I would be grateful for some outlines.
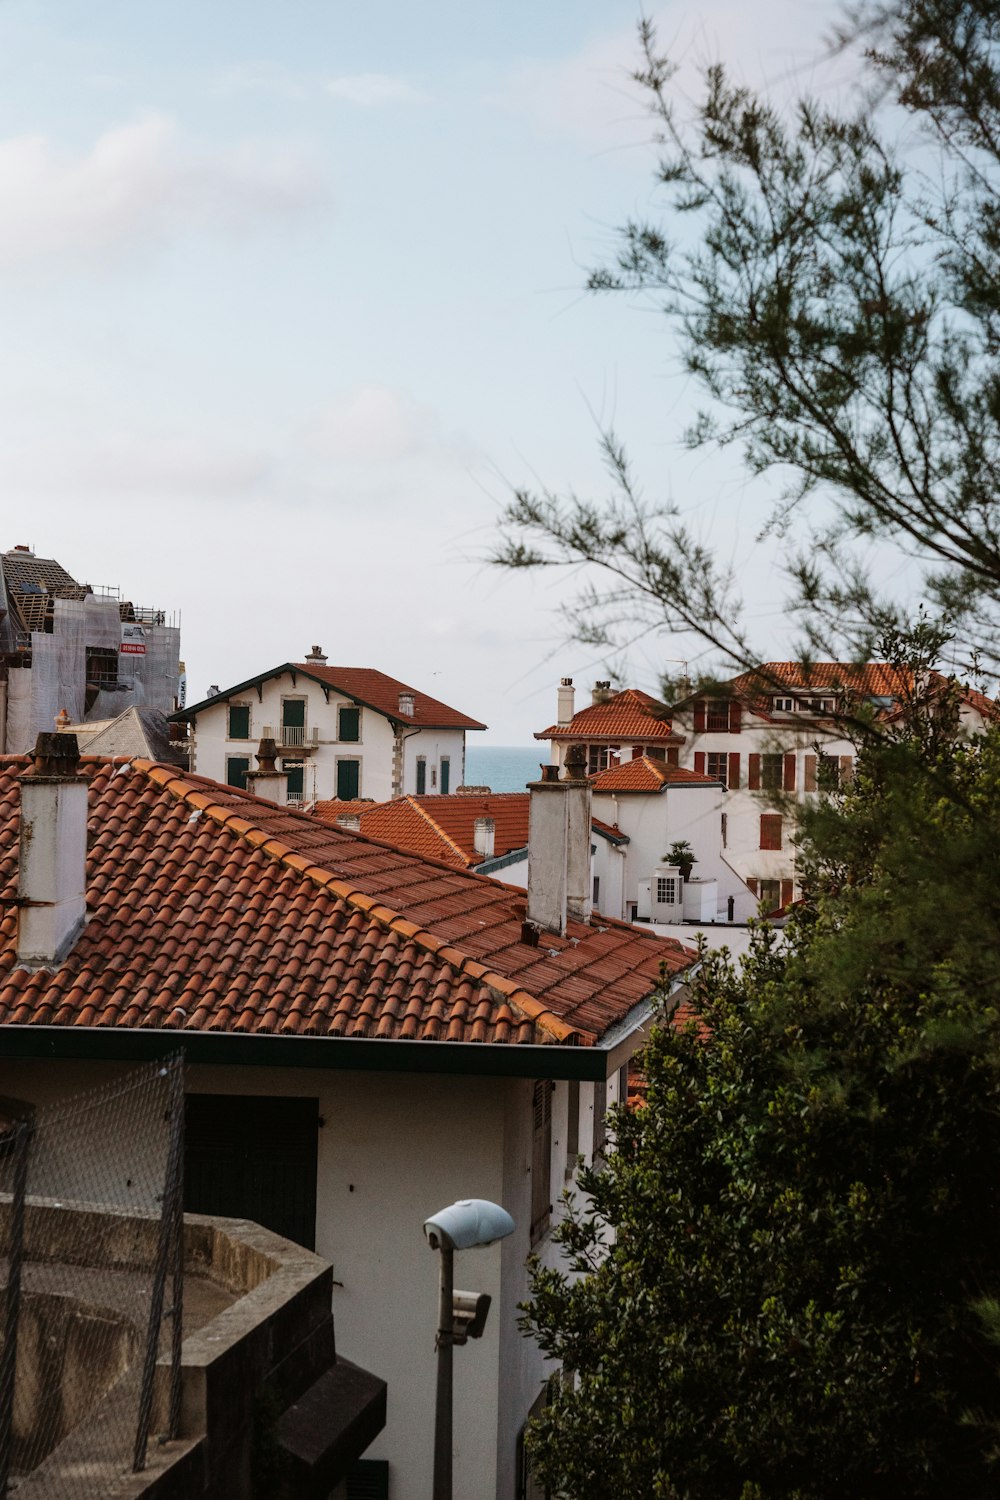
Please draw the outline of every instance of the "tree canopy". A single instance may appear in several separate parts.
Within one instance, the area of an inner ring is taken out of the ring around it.
[[[859,58],[858,100],[847,111],[807,99],[777,104],[734,82],[722,64],[708,68],[697,117],[686,120],[670,90],[674,69],[647,20],[640,27],[642,61],[635,76],[649,103],[656,134],[662,217],[624,224],[614,260],[589,278],[594,290],[648,294],[669,315],[669,327],[707,399],[687,441],[739,446],[752,474],[774,473],[783,487],[770,523],[788,536],[792,605],[798,607],[806,645],[819,651],[837,637],[862,658],[876,635],[908,613],[912,601],[896,599],[866,571],[863,546],[875,539],[920,562],[924,601],[952,632],[993,659],[1000,586],[1000,19],[994,0],[862,0],[845,21],[836,44]],[[594,565],[572,623],[582,637],[610,646],[645,628],[692,631],[741,663],[760,657],[740,620],[738,583],[677,507],[647,500],[615,435],[604,435],[612,480],[610,495],[595,500],[549,491],[518,491],[507,510],[498,561],[510,566]]]
[[[525,1325],[567,1371],[531,1441],[537,1473],[555,1494],[581,1500],[640,1495],[672,1500],[879,1500],[993,1496],[998,1484],[1000,1233],[1000,902],[994,869],[1000,822],[1000,730],[962,742],[938,702],[932,713],[862,747],[853,784],[806,812],[800,836],[809,894],[792,918],[783,950],[763,927],[743,968],[707,951],[692,991],[698,1019],[678,1028],[664,1016],[643,1057],[649,1086],[645,1108],[615,1114],[615,1148],[603,1170],[584,1174],[584,1198],[557,1233],[570,1262],[562,1271],[536,1267]]]

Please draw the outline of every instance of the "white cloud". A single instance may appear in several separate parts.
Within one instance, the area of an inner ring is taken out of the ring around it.
[[[326,90],[332,96],[342,101],[365,107],[424,102],[427,97],[400,77],[378,73],[364,73],[355,75],[346,75],[327,81]]]
[[[381,385],[366,385],[335,399],[321,409],[303,431],[304,448],[328,459],[364,464],[396,464],[447,446],[441,434],[439,418],[431,408],[423,406],[406,393]]]
[[[183,138],[174,121],[162,114],[153,114],[103,133],[88,150],[74,153],[57,150],[46,136],[34,135],[0,139],[0,264],[34,263],[64,258],[92,263],[136,246],[160,242],[184,229],[242,232],[274,218],[298,214],[326,204],[328,191],[315,166],[296,148],[267,147],[248,142],[237,147],[198,150]]]

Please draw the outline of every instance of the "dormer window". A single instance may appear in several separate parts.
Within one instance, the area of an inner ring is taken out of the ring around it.
[[[729,709],[729,702],[726,698],[721,700],[711,700],[707,701],[706,720],[706,726],[709,731],[728,731],[730,718]]]
[[[773,706],[775,711],[782,712],[795,712],[795,702],[794,698],[786,696],[778,696],[773,701]]]

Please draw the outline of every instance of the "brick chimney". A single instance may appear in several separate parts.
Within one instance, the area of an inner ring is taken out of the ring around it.
[[[586,754],[582,745],[570,746],[560,780],[558,766],[542,766],[542,779],[530,784],[527,907],[528,921],[539,928],[565,936],[568,917],[589,924],[592,907],[591,878],[591,784],[586,773]]]
[[[557,693],[557,725],[562,726],[568,726],[572,720],[574,713],[575,692],[572,678],[566,676],[560,680],[560,684]]]
[[[70,951],[86,921],[86,871],[88,782],[77,775],[80,757],[76,735],[67,733],[40,733],[36,743],[33,767],[20,779],[21,791],[17,955],[18,963],[32,968],[58,964]]]
[[[480,860],[485,860],[493,858],[495,850],[495,820],[487,815],[474,820],[473,840],[474,849]]]
[[[274,738],[261,738],[256,753],[259,769],[247,773],[246,778],[247,789],[259,797],[279,805],[287,805],[287,776],[285,772],[277,768],[277,746]]]

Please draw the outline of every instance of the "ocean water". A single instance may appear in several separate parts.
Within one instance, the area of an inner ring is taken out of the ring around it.
[[[530,747],[478,746],[467,741],[465,780],[467,785],[485,785],[495,792],[508,792],[523,791],[527,782],[539,779],[541,763],[548,761],[549,746],[542,742]]]

